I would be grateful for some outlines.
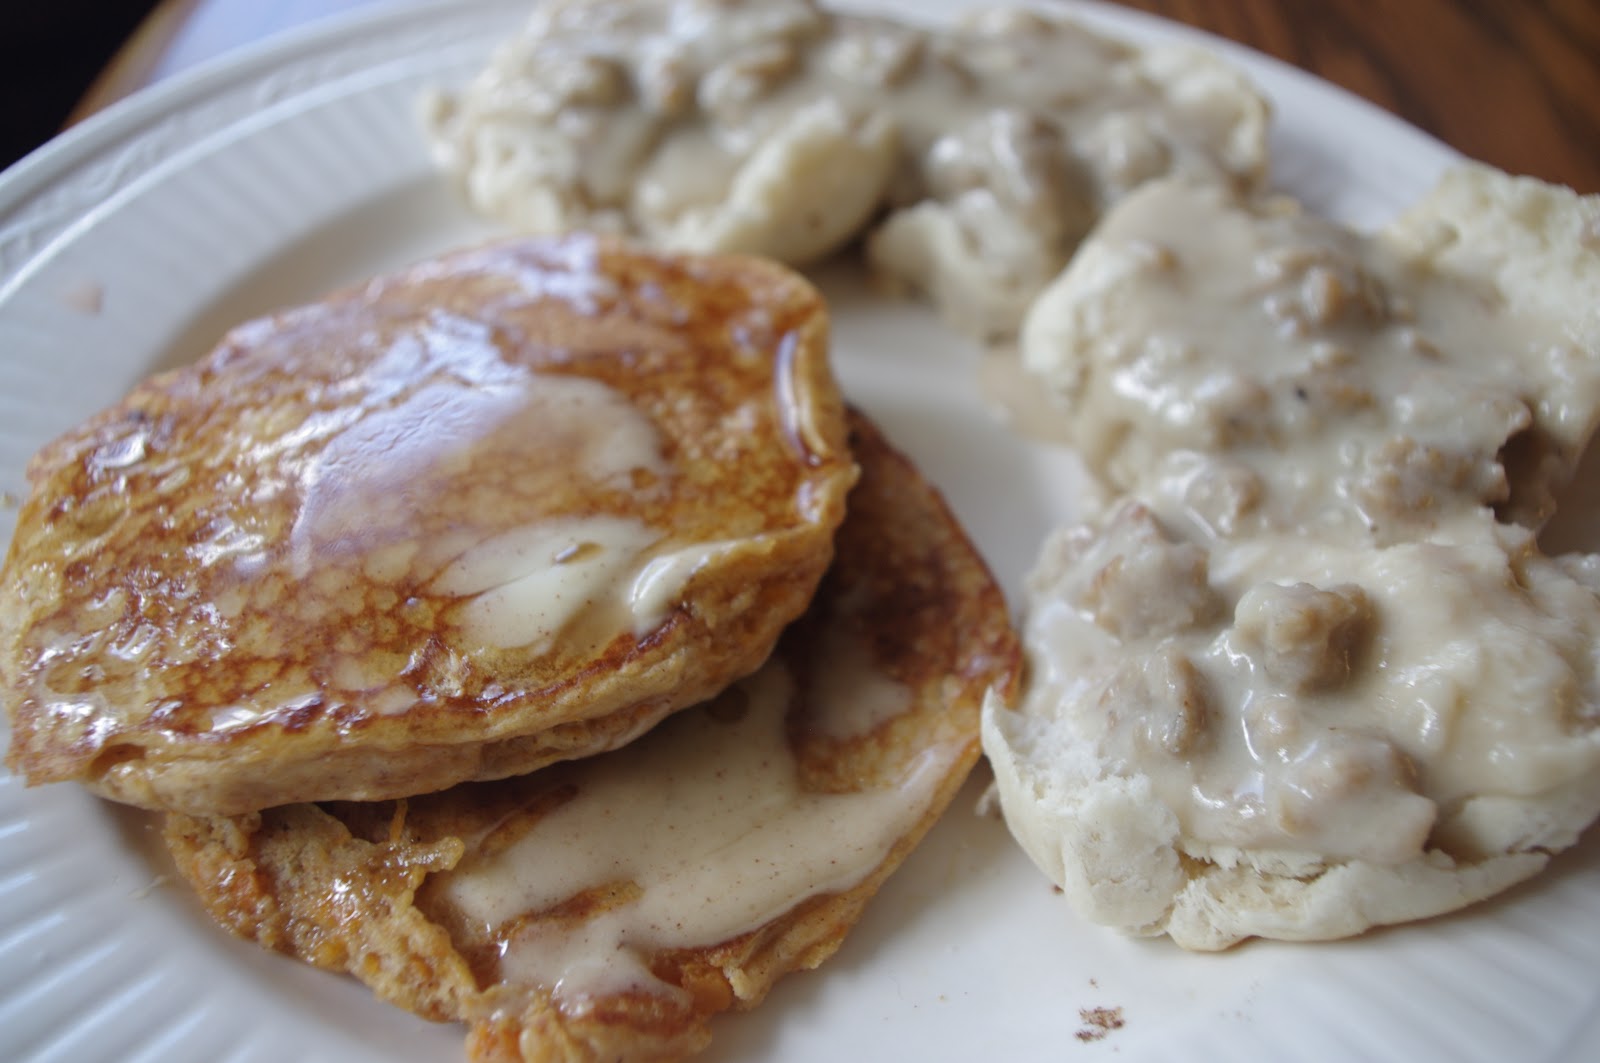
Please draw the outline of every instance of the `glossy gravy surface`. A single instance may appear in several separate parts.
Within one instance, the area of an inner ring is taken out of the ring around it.
[[[1177,173],[1248,183],[1262,171],[1266,107],[1241,76],[1211,56],[1177,47],[1142,50],[1108,39],[1063,18],[1017,9],[990,10],[939,30],[877,17],[837,14],[805,0],[728,3],[711,0],[570,0],[539,5],[527,26],[465,90],[436,96],[429,119],[437,156],[481,210],[535,230],[596,227],[632,232],[673,248],[750,251],[801,264],[837,249],[888,211],[869,241],[869,255],[883,274],[929,293],[959,328],[982,335],[1013,330],[1027,301],[1060,267],[1104,205],[1154,176]]]
[[[1021,337],[1026,365],[1055,389],[1061,423],[1094,469],[1127,494],[1099,520],[1054,536],[1031,578],[1029,646],[1036,673],[1025,710],[1041,721],[1038,733],[1017,737],[1038,755],[1086,742],[1107,772],[1148,776],[1194,854],[1243,849],[1404,864],[1434,846],[1468,859],[1517,847],[1535,820],[1497,814],[1495,801],[1536,803],[1600,770],[1600,560],[1590,556],[1544,557],[1534,536],[1600,415],[1600,342],[1577,326],[1583,311],[1547,314],[1499,286],[1494,270],[1507,251],[1471,246],[1464,219],[1362,237],[1279,202],[1242,202],[1224,190],[1173,182],[1153,185],[1126,201],[1034,309]],[[1545,201],[1507,181],[1502,195],[1535,218],[1572,205]],[[1503,205],[1505,231],[1528,223]]]
[[[897,785],[837,794],[806,789],[786,729],[796,699],[788,667],[776,660],[707,706],[684,711],[618,751],[558,769],[558,781],[538,792],[541,800],[560,793],[562,803],[526,822],[511,816],[472,841],[462,864],[439,879],[440,896],[496,947],[502,980],[547,988],[562,1009],[581,1014],[601,997],[636,991],[677,998],[685,992],[656,979],[648,965],[657,953],[708,948],[764,926],[811,896],[850,888],[881,864],[895,842],[922,818],[954,752],[933,748],[920,755]],[[820,725],[857,733],[879,716],[842,687],[813,698]]]

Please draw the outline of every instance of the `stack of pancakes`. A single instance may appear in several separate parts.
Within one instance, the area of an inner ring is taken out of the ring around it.
[[[784,267],[748,257],[659,255],[591,236],[516,241],[449,255],[235,330],[200,364],[158,377],[39,453],[0,582],[0,688],[13,728],[8,763],[31,783],[77,781],[110,798],[166,812],[166,839],[179,867],[218,922],[239,935],[366,981],[383,997],[428,1017],[468,1022],[472,1055],[484,1059],[679,1058],[705,1045],[712,1013],[755,1003],[781,974],[826,959],[877,887],[939,816],[979,756],[978,717],[985,695],[1012,696],[1020,657],[1001,592],[935,490],[841,396],[828,366],[826,309],[815,290]]]

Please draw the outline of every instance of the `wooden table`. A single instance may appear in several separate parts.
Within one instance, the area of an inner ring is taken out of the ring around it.
[[[1217,33],[1294,64],[1372,100],[1473,157],[1506,169],[1570,185],[1585,193],[1600,193],[1600,0],[1122,0],[1125,4]],[[79,118],[149,83],[252,40],[338,12],[395,0],[164,0],[82,100],[74,116]]]

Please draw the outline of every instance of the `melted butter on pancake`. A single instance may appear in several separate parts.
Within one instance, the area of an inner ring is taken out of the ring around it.
[[[679,714],[619,751],[565,767],[562,783],[573,796],[542,816],[518,824],[515,813],[478,836],[461,866],[443,876],[443,897],[496,944],[502,980],[545,987],[565,1013],[584,1014],[596,999],[636,990],[683,1000],[687,993],[652,976],[643,958],[664,950],[708,947],[760,928],[809,897],[847,890],[882,863],[892,846],[923,816],[935,789],[961,751],[958,744],[930,746],[914,759],[896,784],[840,794],[806,790],[785,723],[796,701],[789,668],[776,660],[717,701]],[[582,920],[567,917],[573,899],[598,895],[622,898]],[[853,676],[884,683],[867,662]],[[829,695],[852,702],[857,692],[841,687]],[[813,698],[812,714],[837,711]],[[542,800],[557,786],[538,791]]]
[[[660,536],[636,520],[619,517],[594,517],[579,519],[559,519],[512,530],[465,553],[440,576],[433,586],[444,593],[470,596],[457,615],[457,622],[469,638],[500,647],[547,647],[581,612],[625,604],[612,601],[628,582],[626,576],[637,570],[639,557]]]
[[[723,540],[695,544],[656,554],[638,570],[628,592],[628,602],[634,618],[636,635],[658,625],[682,594],[684,588],[690,579],[720,558],[744,547],[746,540]]]
[[[221,515],[188,553],[196,565],[214,572],[209,609],[226,621],[247,617],[257,581],[311,584],[318,592],[302,597],[296,606],[304,620],[333,621],[365,605],[357,585],[374,582],[410,587],[439,599],[435,611],[462,649],[549,651],[563,634],[584,647],[601,646],[621,630],[641,637],[663,622],[694,572],[703,564],[707,548],[691,546],[654,560],[654,547],[667,543],[667,533],[631,515],[547,515],[546,499],[563,495],[660,495],[672,474],[653,423],[615,389],[588,377],[538,371],[506,361],[492,328],[436,311],[424,327],[393,337],[365,370],[325,384],[322,395],[337,402],[314,410],[295,428],[254,445],[254,465],[269,497],[293,511],[286,547]],[[403,676],[413,661],[354,640],[348,647],[334,643],[312,664],[325,691],[379,715],[398,715],[419,703],[419,693]],[[209,710],[212,729],[232,730],[316,708],[325,697],[297,689],[284,696],[281,680],[251,698]],[[100,447],[92,460],[98,469],[136,469],[147,455],[143,432]],[[468,498],[474,469],[486,464],[514,469],[487,505]],[[452,513],[448,535],[419,538],[418,513]],[[515,460],[531,446],[543,456],[539,463]],[[632,588],[648,575],[648,591],[636,596]],[[390,593],[382,605],[396,607],[400,596]]]
[[[492,509],[458,513],[453,543],[479,529],[518,520],[549,492],[575,480],[600,488],[631,489],[638,483],[652,483],[669,474],[655,427],[616,390],[587,377],[538,372],[505,362],[491,332],[470,322],[449,322],[400,337],[355,385],[363,391],[352,405],[306,419],[309,426],[321,417],[335,423],[319,451],[292,459],[304,497],[291,534],[296,572],[303,574],[326,560],[325,554],[351,549],[364,553],[414,540],[418,508],[453,501],[460,481],[480,462],[506,461],[514,470],[509,491]],[[425,568],[439,564],[437,540],[421,555]],[[541,462],[512,462],[531,447],[539,449]]]
[[[820,637],[819,657],[829,663],[827,667],[817,669],[811,678],[813,686],[812,695],[820,708],[810,720],[810,727],[817,733],[836,739],[860,738],[905,712],[914,704],[915,692],[875,664],[870,632],[853,625],[838,624],[825,629]]]

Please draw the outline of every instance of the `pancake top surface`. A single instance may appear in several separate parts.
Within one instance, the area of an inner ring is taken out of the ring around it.
[[[225,813],[293,800],[395,796],[522,770],[608,745],[754,668],[816,586],[853,476],[839,397],[826,364],[826,316],[819,296],[798,276],[755,259],[660,257],[582,236],[464,251],[235,330],[201,364],[158,377],[38,454],[0,586],[0,672],[15,727],[10,760],[35,782],[75,778],[134,803]]]

